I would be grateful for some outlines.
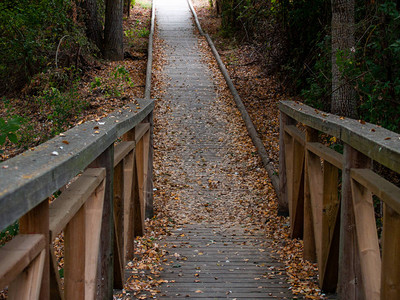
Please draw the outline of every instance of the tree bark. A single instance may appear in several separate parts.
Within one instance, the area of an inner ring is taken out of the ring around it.
[[[354,23],[354,8],[355,4],[354,0],[332,0],[331,4],[332,8],[332,91],[331,112],[340,115],[355,118],[357,117],[357,109],[356,94],[354,89],[350,82],[345,78],[339,69],[337,62],[337,58],[338,54],[347,57],[351,54],[354,46],[355,46],[354,33],[355,24]]]
[[[95,44],[101,51],[102,47],[103,38],[102,33],[102,27],[99,18],[98,9],[96,0],[85,0],[82,5],[83,7],[86,11],[87,15],[85,19],[86,29],[86,33],[88,38],[95,43]]]
[[[122,23],[123,19],[123,0],[106,0],[105,22],[104,37],[104,43],[103,54],[106,59],[115,60],[121,60],[124,58],[123,51],[123,27]]]

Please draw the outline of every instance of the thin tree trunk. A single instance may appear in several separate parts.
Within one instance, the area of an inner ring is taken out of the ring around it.
[[[104,44],[103,53],[105,58],[112,60],[122,60],[124,56],[123,53],[123,27],[122,23],[123,19],[123,0],[106,0],[105,22],[104,37]]]
[[[335,114],[356,118],[357,114],[356,109],[357,109],[356,94],[354,89],[350,82],[346,79],[340,71],[337,62],[337,58],[338,54],[347,57],[351,54],[355,46],[354,33],[354,8],[355,4],[354,0],[332,0],[331,4],[332,6],[332,91],[331,112]]]
[[[82,5],[85,10],[86,10],[87,14],[86,21],[85,19],[86,29],[86,33],[89,39],[94,42],[97,47],[101,50],[102,48],[103,37],[102,34],[102,27],[99,18],[98,9],[96,0],[85,0]]]

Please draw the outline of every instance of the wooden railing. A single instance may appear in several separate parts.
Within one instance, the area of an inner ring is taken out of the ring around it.
[[[122,288],[124,280],[124,268],[126,260],[132,258],[134,236],[143,234],[144,218],[152,216],[152,153],[151,149],[152,115],[154,104],[152,100],[138,100],[137,104],[131,104],[100,120],[88,122],[75,127],[45,143],[14,158],[0,164],[0,231],[19,220],[19,234],[0,249],[0,289],[7,286],[9,299],[112,299],[113,288]],[[64,249],[64,278],[63,289],[56,255],[54,254],[53,241],[57,240],[57,246],[63,238]],[[62,193],[55,198],[53,193]]]
[[[279,103],[280,113],[280,197],[289,202],[290,224],[292,238],[304,238],[304,258],[318,263],[320,287],[325,291],[334,292],[337,288],[341,299],[400,299],[400,189],[396,185],[380,176],[372,170],[373,161],[395,172],[400,174],[400,135],[372,124],[328,114],[299,103],[290,101],[283,101]],[[378,235],[374,209],[373,195],[383,201],[384,209],[381,240]],[[322,137],[336,139],[343,144],[343,155],[322,144]]]

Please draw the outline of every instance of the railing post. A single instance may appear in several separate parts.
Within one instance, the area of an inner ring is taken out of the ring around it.
[[[309,261],[314,262],[316,261],[316,249],[314,231],[313,218],[311,200],[309,184],[308,163],[308,158],[307,143],[312,142],[318,142],[318,131],[312,128],[307,126],[306,129],[306,140],[305,149],[306,147],[305,155],[304,178],[304,215],[303,238],[304,247],[303,252],[303,258]]]
[[[113,251],[114,241],[113,205],[113,188],[114,166],[114,145],[112,144],[89,166],[90,168],[102,167],[106,169],[105,195],[104,199],[100,242],[99,259],[98,261],[100,268],[98,268],[97,283],[97,292],[96,299],[103,299],[105,300],[112,299],[113,295],[113,287],[114,255]]]
[[[124,179],[124,257],[125,261],[133,259],[134,255],[134,192],[134,181],[133,183],[135,168],[135,148],[123,159]],[[131,141],[135,142],[135,127],[123,135],[122,139],[125,141]]]
[[[48,199],[46,199],[22,217],[19,221],[19,230],[20,234],[31,234],[35,233],[44,235],[46,243],[45,250],[45,257],[43,273],[40,292],[40,299],[46,300],[50,299],[50,260],[49,256],[50,250],[49,225],[49,203]]]
[[[292,125],[296,123],[294,119],[288,116],[281,111],[280,114],[280,131],[279,150],[280,148],[279,155],[279,178],[280,184],[278,202],[278,215],[283,215],[287,216],[289,212],[288,193],[285,158],[286,154],[285,147],[285,138],[284,140],[285,133],[285,129],[284,131],[286,125]]]
[[[361,272],[360,262],[357,241],[355,220],[352,197],[350,169],[353,168],[371,168],[371,159],[367,157],[350,146],[346,144],[344,146],[344,166],[342,174],[342,196],[340,218],[340,233],[339,256],[339,273],[338,290],[340,298],[349,300],[364,299]]]
[[[381,299],[399,299],[400,291],[400,256],[398,252],[400,248],[400,214],[385,204],[384,208],[382,246],[382,252],[381,289]]]
[[[154,153],[153,146],[154,142],[153,141],[153,129],[154,125],[153,116],[153,111],[147,116],[147,120],[150,125],[149,131],[148,156],[148,164],[147,177],[146,192],[145,190],[147,202],[146,203],[146,218],[152,218],[154,214],[153,205],[153,157]]]

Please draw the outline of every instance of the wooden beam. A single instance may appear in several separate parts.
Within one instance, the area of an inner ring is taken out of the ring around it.
[[[150,124],[149,133],[149,138],[148,161],[147,181],[146,188],[146,197],[147,201],[146,206],[146,217],[151,219],[154,215],[153,200],[153,155],[154,157],[153,140],[154,135],[153,132],[154,126],[153,115],[153,111],[149,113],[149,114],[146,118],[149,124]]]
[[[399,134],[370,123],[362,122],[348,118],[341,117],[318,110],[304,104],[292,101],[281,101],[278,108],[285,114],[301,123],[338,138],[358,151],[387,167],[400,174],[400,143]]]
[[[12,300],[27,299],[39,299],[41,282],[43,274],[43,269],[45,261],[45,249],[43,249],[37,257],[33,259],[33,260],[27,268],[25,268],[23,272],[19,274],[15,280],[11,282],[9,286],[9,290],[8,299]]]
[[[96,299],[97,283],[98,262],[99,256],[102,221],[102,216],[105,192],[105,178],[87,200],[85,204],[86,217],[85,224],[86,231],[85,240],[86,247],[85,258],[85,300],[92,300]]]
[[[308,151],[307,156],[307,162],[309,185],[309,191],[310,195],[312,212],[314,233],[316,249],[317,257],[318,264],[320,265],[322,256],[321,250],[322,240],[322,227],[323,225],[322,220],[323,198],[323,174],[321,162],[320,158],[316,155]]]
[[[339,232],[340,228],[339,211],[340,204],[339,197],[339,192],[338,188],[339,184],[338,180],[339,172],[338,168],[324,159],[323,171],[324,175],[323,186],[323,204],[322,215],[321,258],[319,266],[319,273],[320,285],[323,291],[330,292],[335,292],[337,287],[338,273],[339,245]]]
[[[400,188],[396,186],[382,177],[375,173],[370,169],[351,169],[351,177],[365,187],[367,187],[372,193],[385,202],[385,203],[399,214],[400,214],[400,201],[399,197],[400,193]]]
[[[65,299],[72,299],[83,300],[85,296],[85,238],[86,234],[85,213],[85,206],[82,206],[67,225],[64,231],[64,291]]]
[[[0,231],[11,224],[67,183],[85,168],[121,136],[141,122],[154,108],[154,100],[146,100],[136,99],[140,105],[140,109],[133,103],[117,110],[99,121],[89,121],[75,127],[39,146],[33,151],[27,151],[20,155],[0,164],[0,221]],[[57,151],[57,155],[51,154]]]
[[[303,253],[303,258],[312,262],[316,262],[316,250],[315,241],[313,220],[311,200],[310,191],[309,174],[308,165],[308,152],[306,149],[305,154],[304,179],[304,214],[303,237],[303,242],[304,246]],[[306,140],[307,144],[311,142],[318,142],[318,132],[310,127],[306,127]]]
[[[124,259],[124,209],[124,171],[122,161],[114,169],[114,196],[113,203],[114,207],[113,212],[115,236],[114,243],[114,255],[115,259],[114,264],[114,288],[119,289],[123,289],[124,273],[125,262]]]
[[[341,170],[343,167],[344,162],[343,157],[343,155],[337,152],[332,149],[325,146],[320,143],[307,143],[307,149],[317,155],[321,158],[333,165],[337,168]]]
[[[350,300],[361,299],[365,299],[362,281],[360,261],[358,247],[356,237],[356,229],[351,187],[351,181],[350,170],[353,168],[370,168],[372,160],[367,157],[350,146],[346,144],[344,146],[344,158],[345,164],[342,173],[342,188],[341,213],[340,217],[341,223],[340,229],[339,270],[338,290],[340,297]]]
[[[73,217],[99,185],[102,182],[106,175],[106,170],[103,168],[92,168],[87,170],[74,182],[56,199],[51,204],[49,210],[49,223],[51,238],[52,241],[61,231]]]
[[[2,289],[13,281],[41,252],[42,250],[46,248],[46,243],[44,235],[40,234],[19,234],[10,241],[0,248],[0,289]]]
[[[135,139],[136,143],[144,136],[146,132],[148,132],[150,128],[150,124],[146,122],[147,123],[142,123],[138,124],[135,128]]]
[[[121,162],[124,157],[128,155],[129,152],[135,148],[135,142],[133,141],[123,141],[113,146],[115,147],[114,154],[114,167],[115,167]]]
[[[124,242],[124,249],[125,261],[132,260],[134,256],[134,209],[133,192],[133,188],[134,156],[134,151],[131,151],[125,158],[123,162],[124,174]]]
[[[382,259],[381,280],[382,284],[381,289],[381,299],[400,299],[400,257],[399,253],[400,245],[400,214],[393,210],[386,204],[384,204],[383,228],[382,237]]]
[[[20,234],[43,234],[45,238],[45,253],[43,273],[43,277],[41,281],[40,299],[46,300],[50,298],[50,262],[49,253],[50,249],[49,228],[49,202],[47,198],[37,206],[31,210],[19,220],[19,228]]]
[[[114,149],[113,144],[103,152],[90,166],[92,168],[106,168],[106,174],[105,189],[101,228],[99,257],[98,262],[97,287],[97,299],[112,299],[113,291],[114,249],[113,245],[114,241],[113,203],[113,188],[114,166]]]
[[[303,146],[305,145],[305,133],[303,132],[298,128],[294,125],[286,125],[284,128],[285,132],[295,139],[295,140]]]
[[[354,180],[351,181],[353,202],[354,208],[356,229],[358,246],[360,257],[362,275],[365,298],[367,300],[380,300],[381,276],[381,262],[379,245],[376,226],[374,207],[371,192],[366,188]]]
[[[289,203],[287,175],[286,156],[286,143],[285,136],[286,134],[284,130],[285,126],[295,124],[295,120],[289,117],[285,113],[280,112],[280,124],[279,153],[279,183],[280,189],[279,187],[278,208],[278,215],[289,215]]]
[[[292,210],[291,215],[291,238],[302,238],[303,234],[304,212],[304,161],[305,153],[304,144],[299,143],[297,139],[294,139],[293,142],[294,143],[293,147],[292,160],[293,168],[291,194],[291,198],[290,200],[292,204],[291,207]]]

